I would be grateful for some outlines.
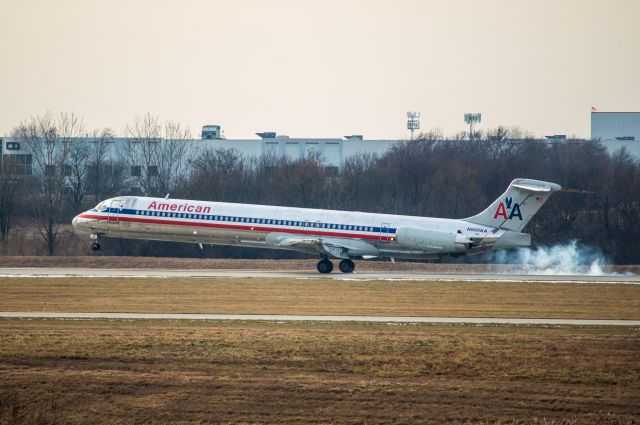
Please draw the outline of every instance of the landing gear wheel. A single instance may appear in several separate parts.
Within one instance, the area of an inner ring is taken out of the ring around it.
[[[349,259],[344,259],[346,260],[342,260],[339,264],[339,268],[341,272],[346,273],[352,273],[355,269],[355,265],[353,261]]]
[[[333,263],[327,259],[323,259],[317,263],[317,268],[318,272],[325,274],[327,273],[331,273],[333,269]]]
[[[92,243],[91,245],[91,249],[94,251],[96,251],[100,250],[101,247],[99,243]]]

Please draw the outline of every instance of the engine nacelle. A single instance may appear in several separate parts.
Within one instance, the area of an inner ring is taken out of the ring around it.
[[[396,234],[397,243],[401,246],[408,249],[430,252],[456,253],[465,252],[467,248],[467,244],[471,242],[468,238],[460,234],[422,228],[410,227],[399,227]]]

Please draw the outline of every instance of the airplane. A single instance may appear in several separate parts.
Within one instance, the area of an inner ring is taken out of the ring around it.
[[[339,271],[351,274],[355,269],[354,259],[390,258],[413,259],[435,259],[447,256],[473,255],[499,249],[530,246],[532,236],[521,231],[552,194],[562,189],[559,184],[530,179],[518,178],[511,182],[506,191],[488,207],[477,215],[462,219],[453,219],[316,209],[175,199],[132,196],[119,196],[102,201],[95,207],[76,216],[71,222],[76,230],[90,234],[92,250],[99,250],[101,237],[110,237],[195,243],[255,247],[295,250],[319,256],[317,270],[321,273],[331,273],[333,269],[332,259],[339,259]]]

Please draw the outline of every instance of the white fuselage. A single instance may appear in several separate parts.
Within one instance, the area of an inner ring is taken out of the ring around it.
[[[73,220],[74,226],[82,231],[102,236],[154,240],[290,249],[315,253],[315,249],[294,242],[316,238],[329,246],[352,246],[350,256],[413,258],[427,258],[445,254],[464,254],[471,247],[480,248],[484,245],[495,247],[495,242],[506,232],[500,229],[474,224],[461,220],[355,212],[258,205],[127,196],[109,199],[101,203],[95,208],[80,214]],[[412,229],[428,231],[450,236],[454,242],[440,245],[436,242],[418,244],[398,243],[399,228],[411,235]],[[284,238],[293,239],[293,243],[277,243]]]

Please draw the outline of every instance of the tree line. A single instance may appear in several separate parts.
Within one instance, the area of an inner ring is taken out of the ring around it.
[[[416,140],[398,143],[382,155],[362,154],[348,158],[339,168],[325,166],[320,156],[312,155],[297,160],[270,155],[247,157],[234,150],[195,149],[187,129],[178,123],[162,121],[149,115],[134,120],[125,130],[127,137],[123,154],[116,160],[108,154],[114,133],[108,129],[92,132],[91,144],[79,136],[86,134],[81,120],[71,114],[47,114],[21,123],[11,134],[32,152],[31,175],[18,175],[17,164],[5,161],[0,174],[0,242],[3,253],[12,253],[11,244],[25,245],[27,238],[34,252],[51,255],[84,253],[88,251],[88,241],[83,248],[67,226],[73,216],[106,198],[126,194],[136,194],[217,201],[350,210],[409,215],[460,218],[475,215],[502,193],[513,178],[522,177],[553,181],[571,190],[554,195],[524,230],[532,234],[534,243],[550,245],[575,240],[598,247],[613,261],[620,263],[640,262],[640,164],[624,149],[610,155],[598,140],[569,140],[553,143],[532,138],[519,130],[500,127],[486,131],[475,140],[448,140],[436,132],[421,134]],[[207,246],[205,253],[194,245],[155,242],[114,240],[104,245],[104,255],[209,256],[278,257],[297,255],[289,252]]]

